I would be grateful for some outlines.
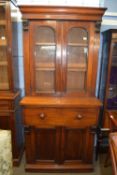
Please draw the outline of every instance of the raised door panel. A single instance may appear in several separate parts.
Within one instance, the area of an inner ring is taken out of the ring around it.
[[[59,157],[60,133],[60,129],[58,128],[51,128],[53,127],[47,128],[39,128],[32,126],[34,127],[26,127],[29,129],[25,129],[26,147],[26,153],[27,163],[32,163],[32,164],[36,162],[38,163],[42,162],[51,163],[59,162]]]
[[[89,164],[92,163],[93,159],[94,140],[94,136],[91,132],[90,129],[86,128],[72,128],[65,127],[67,128],[64,128],[63,142],[62,144],[64,145],[63,152],[63,162],[66,163],[70,162],[72,163],[76,163],[81,164],[79,163],[85,164],[85,163]]]

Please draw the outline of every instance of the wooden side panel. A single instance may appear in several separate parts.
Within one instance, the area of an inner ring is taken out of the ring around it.
[[[24,42],[23,40],[24,44],[23,47],[24,45],[24,64],[25,68],[24,72],[25,78],[25,87],[26,95],[29,95],[30,93],[31,88],[30,79],[30,69],[29,54],[30,47],[29,43],[29,39],[28,24],[29,26],[28,22],[27,20],[24,24]]]
[[[0,113],[0,129],[10,129],[11,128],[10,123],[10,114],[8,113]]]

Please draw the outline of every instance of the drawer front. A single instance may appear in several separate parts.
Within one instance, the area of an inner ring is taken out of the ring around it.
[[[96,109],[86,109],[88,108],[82,109],[78,109],[74,108],[70,109],[64,108],[41,108],[37,109],[24,109],[24,123],[25,125],[29,125],[43,127],[51,125],[56,126],[60,126],[77,127],[87,127],[96,124],[98,115],[98,110]]]
[[[0,102],[0,108],[1,112],[3,110],[8,110],[9,108],[9,104],[10,106],[9,101],[3,100],[1,101]]]

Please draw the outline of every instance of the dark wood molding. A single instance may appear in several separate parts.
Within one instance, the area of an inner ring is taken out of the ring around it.
[[[29,29],[29,20],[25,19],[23,21],[23,29],[24,31],[28,31]]]
[[[95,31],[96,33],[100,33],[101,23],[101,21],[97,21],[95,24]]]
[[[80,7],[71,7],[53,6],[29,6],[23,5],[25,6],[19,6],[20,9],[23,15],[23,18],[26,19],[57,19],[55,18],[66,20],[64,19],[75,20],[79,20],[96,21],[100,21],[102,16],[104,13],[106,9],[107,8],[102,8]]]

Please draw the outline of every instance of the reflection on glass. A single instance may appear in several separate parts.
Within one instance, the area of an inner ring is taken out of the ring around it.
[[[7,47],[6,32],[6,18],[5,3],[0,3],[0,90],[9,90],[8,75],[8,69],[7,54],[7,49],[6,45]]]
[[[108,104],[108,109],[117,109],[117,42],[115,42],[113,43],[112,58],[111,70],[110,77],[109,91],[108,96],[108,101],[107,106]]]
[[[5,26],[0,25],[0,46],[6,46],[7,42],[6,44],[6,31]]]
[[[88,38],[87,31],[81,28],[75,27],[71,29],[68,34],[67,54],[67,91],[73,92],[71,91],[85,90],[86,82],[86,76],[87,66],[88,48]]]
[[[35,46],[34,50],[35,62],[35,74],[36,78],[35,79],[36,87],[36,91],[40,93],[49,93],[54,92],[55,88],[54,82],[55,66],[55,60],[56,54],[55,56],[56,51],[55,38],[54,30],[52,28],[48,27],[37,27],[35,37]]]

